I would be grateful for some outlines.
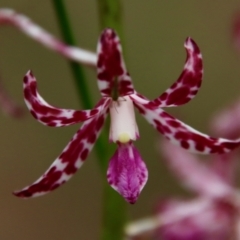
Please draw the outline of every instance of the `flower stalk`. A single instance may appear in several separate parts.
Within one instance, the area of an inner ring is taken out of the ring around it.
[[[121,41],[123,41],[123,37],[122,18],[122,10],[121,1],[119,0],[111,1],[113,0],[98,0],[98,8],[100,24],[101,29],[106,28],[111,28],[115,30],[118,34],[120,37]]]
[[[113,240],[111,239],[122,240],[123,238],[123,229],[125,224],[126,218],[126,203],[114,190],[110,188],[106,181],[104,181],[104,187],[103,210],[103,226],[102,231],[101,240]],[[100,23],[100,28],[102,29],[107,28],[111,28],[115,30],[118,34],[123,43],[122,15],[122,10],[120,0],[110,1],[112,0],[98,0],[98,11]]]
[[[75,82],[78,95],[82,104],[84,108],[91,108],[93,104],[92,103],[90,95],[90,92],[86,82],[86,78],[83,69],[78,63],[73,61],[69,61],[70,66]],[[64,0],[52,0],[56,14],[59,24],[62,35],[65,42],[70,45],[76,45],[76,44],[72,31],[66,10],[64,2]]]

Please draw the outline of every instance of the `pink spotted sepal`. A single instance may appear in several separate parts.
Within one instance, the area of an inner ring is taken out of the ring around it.
[[[126,68],[122,53],[122,49],[119,37],[117,35],[114,30],[108,28],[103,31],[99,39],[97,49],[97,58],[98,56],[97,65],[97,70],[98,86],[102,96],[107,97],[111,96],[113,89],[117,90],[120,96],[128,95],[134,93],[134,89],[131,78]]]
[[[52,191],[62,185],[70,179],[77,171],[83,164],[93,147],[100,133],[104,123],[107,113],[108,106],[106,105],[103,109],[101,113],[94,117],[85,121],[81,127],[66,146],[63,151],[60,155],[40,178],[32,184],[20,190],[13,193],[16,196],[23,198],[27,198],[40,196]]]
[[[118,148],[113,156],[110,161],[107,173],[107,179],[110,185],[130,203],[133,204],[136,202],[140,193],[147,181],[148,177],[148,172],[147,168],[138,151],[131,142],[126,144],[119,144]]]
[[[32,72],[33,71],[28,71],[24,78],[23,88],[24,90],[24,99],[27,106],[32,115],[36,119],[41,123],[48,126],[54,127],[58,127],[67,126],[77,123],[85,121],[99,114],[102,110],[104,105],[108,102],[110,102],[110,98],[102,98],[96,106],[95,108],[88,110],[80,110],[64,109],[52,106],[44,100],[42,96],[38,93],[37,86],[37,81],[35,77]]]
[[[191,152],[195,153],[208,154],[217,153],[221,154],[229,152],[236,148],[240,146],[240,139],[232,140],[221,138],[215,138],[208,135],[200,132],[180,121],[164,111],[160,108],[156,109],[152,109],[141,103],[140,104],[135,97],[134,102],[135,106],[137,107],[139,111],[154,128],[162,134],[169,140],[176,145],[180,146],[186,149]]]
[[[163,93],[159,97],[148,103],[148,106],[155,107],[170,107],[179,106],[184,104],[188,102],[195,97],[199,90],[202,82],[203,74],[203,68],[202,55],[198,46],[189,36],[185,41],[184,45],[187,55],[186,61],[182,72],[177,80]]]

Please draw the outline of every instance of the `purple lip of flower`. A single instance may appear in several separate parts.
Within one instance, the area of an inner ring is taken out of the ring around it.
[[[105,29],[101,35],[97,47],[97,68],[98,86],[102,97],[93,109],[80,111],[56,108],[50,105],[41,97],[37,91],[36,79],[30,71],[26,75],[24,79],[24,94],[26,104],[33,116],[40,122],[48,126],[56,127],[65,126],[81,122],[85,122],[84,123],[65,148],[62,153],[53,163],[47,171],[35,182],[31,185],[13,193],[17,196],[25,198],[39,196],[51,191],[69,180],[72,176],[81,166],[87,157],[99,135],[108,112],[110,112],[111,122],[110,137],[110,141],[118,144],[118,148],[110,161],[107,177],[109,184],[125,198],[129,203],[135,203],[148,178],[148,172],[146,166],[137,150],[133,145],[133,141],[139,138],[138,128],[135,120],[134,105],[152,126],[173,143],[181,146],[189,151],[208,154],[209,153],[222,153],[230,151],[240,145],[240,140],[231,141],[226,139],[210,137],[197,131],[171,116],[160,108],[165,107],[178,106],[188,102],[196,95],[200,87],[202,79],[202,57],[199,49],[195,42],[190,38],[186,39],[184,46],[187,52],[187,58],[183,71],[177,81],[159,97],[152,101],[136,92],[134,88],[129,74],[126,69],[122,54],[120,40],[114,31],[110,29]]]

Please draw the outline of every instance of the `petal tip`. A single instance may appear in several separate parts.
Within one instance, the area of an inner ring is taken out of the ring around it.
[[[28,82],[36,79],[35,78],[33,74],[32,70],[28,70],[23,79],[24,84],[30,83]]]
[[[188,52],[189,51],[190,51],[197,54],[200,54],[199,56],[201,59],[201,56],[200,50],[197,44],[191,37],[187,37],[185,41],[184,46]]]
[[[26,74],[28,76],[34,77],[33,72],[32,70],[28,70]]]
[[[118,35],[116,33],[112,28],[105,28],[102,33],[102,36],[106,37],[110,37],[113,38]]]
[[[137,202],[139,194],[136,195],[127,197],[125,197],[123,196],[127,202],[131,204],[135,204]]]
[[[117,185],[114,184],[111,179],[111,177],[108,173],[107,178],[108,182],[110,186],[122,196],[127,202],[131,204],[135,204],[138,199],[138,198],[140,194],[141,190],[137,191],[135,190],[137,189],[127,189],[121,186]]]
[[[188,49],[193,50],[193,46],[197,45],[196,44],[194,40],[190,37],[187,37],[184,43],[184,47]]]
[[[32,195],[29,191],[23,190],[17,191],[19,190],[12,192],[13,195],[20,198],[25,199],[32,197]]]

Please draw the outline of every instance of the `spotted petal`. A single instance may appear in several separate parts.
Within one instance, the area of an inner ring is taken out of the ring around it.
[[[233,138],[237,136],[239,136],[240,132],[240,123],[239,125],[240,119],[240,99],[237,100],[237,101],[223,110],[217,113],[216,114],[212,121],[211,126],[211,127],[213,130],[213,131],[226,137]]]
[[[138,102],[134,100],[135,105],[139,110],[141,114],[145,117],[148,122],[168,139],[173,143],[182,147],[192,152],[205,154],[216,153],[226,153],[236,148],[240,145],[240,139],[234,140],[230,140],[222,138],[217,138],[211,137],[196,130],[177,119],[167,113],[160,108],[153,110]]]
[[[147,181],[148,175],[147,168],[138,151],[131,142],[127,144],[120,144],[114,155],[110,160],[109,167],[107,173],[107,178],[110,185],[118,192],[130,203],[135,203],[140,193]]]
[[[98,85],[100,91],[103,96],[109,96],[117,90],[120,96],[128,95],[134,92],[134,90],[131,79],[126,69],[124,61],[122,54],[122,50],[121,46],[120,41],[116,33],[111,29],[105,29],[101,35],[98,43],[97,50],[97,54],[98,58],[97,63]]]
[[[84,121],[97,115],[102,110],[104,105],[110,101],[107,97],[100,100],[96,107],[91,110],[74,110],[57,108],[50,105],[40,96],[37,90],[37,84],[36,79],[33,75],[31,71],[29,71],[24,78],[24,95],[26,104],[30,111],[33,116],[40,122],[45,125],[55,127],[67,126],[73,124]]]
[[[22,190],[14,192],[15,195],[19,197],[26,198],[35,197],[43,195],[57,188],[63,184],[70,179],[73,175],[82,165],[87,157],[93,146],[95,142],[98,137],[104,123],[105,118],[107,109],[105,109],[103,114],[102,114],[86,121],[78,131],[73,137],[69,143],[65,148],[62,153],[53,163],[45,173],[35,182],[31,185],[22,189]]]
[[[167,142],[162,142],[161,145],[162,145],[161,149],[165,156],[167,162],[174,173],[174,175],[178,176],[183,184],[192,190],[196,191],[200,194],[206,195],[212,197],[228,197],[233,191],[230,185],[229,185],[219,176],[210,168],[205,165],[200,163],[201,159],[196,159],[196,156],[193,155],[182,149]]]
[[[202,56],[200,52],[199,48],[195,42],[191,38],[187,38],[185,42],[184,46],[187,52],[187,57],[185,65],[183,70],[180,76],[176,82],[160,96],[151,102],[150,105],[155,105],[158,107],[169,107],[182,105],[188,102],[195,97],[201,85],[203,72]]]

